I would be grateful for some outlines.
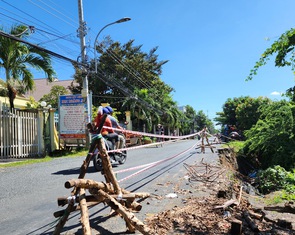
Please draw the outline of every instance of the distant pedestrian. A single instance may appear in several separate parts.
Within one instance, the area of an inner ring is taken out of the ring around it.
[[[164,127],[160,124],[158,124],[156,128],[156,134],[159,135],[164,135]],[[157,142],[159,142],[163,141],[163,138],[157,137]]]

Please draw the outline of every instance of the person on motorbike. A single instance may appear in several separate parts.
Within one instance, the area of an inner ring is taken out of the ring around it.
[[[108,114],[108,117],[111,121],[113,129],[114,128],[122,130],[123,131],[117,131],[119,132],[114,131],[118,134],[119,141],[120,143],[119,145],[119,149],[121,149],[125,147],[125,139],[123,133],[124,128],[119,125],[118,121],[113,115],[113,109],[109,106],[106,107],[102,109],[105,111],[103,112]]]
[[[115,149],[119,149],[120,145],[119,138],[118,134],[114,132],[111,120],[110,121],[109,117],[106,117],[105,121],[103,125],[104,126],[108,127],[110,128],[105,128],[103,127],[101,131],[102,136],[109,140],[113,142]],[[94,121],[95,126],[96,128],[99,127],[102,120],[103,114],[104,116],[103,108],[101,105],[98,109],[97,115]]]

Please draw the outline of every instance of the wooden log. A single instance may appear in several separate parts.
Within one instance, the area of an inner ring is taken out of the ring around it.
[[[131,212],[126,211],[125,208],[112,197],[103,191],[102,190],[98,190],[98,193],[107,199],[104,201],[114,210],[118,213],[121,214],[125,221],[129,230],[129,232],[135,232],[134,229],[131,228],[134,227],[143,234],[146,235],[148,235],[153,234],[150,229],[146,226],[139,220],[135,217],[135,215]]]
[[[98,144],[98,143],[97,139],[90,144],[90,147],[87,156],[82,165],[80,169],[79,179],[83,179],[85,177],[89,164],[93,157],[93,153]],[[99,133],[101,132],[102,128],[107,117],[107,115],[104,115],[101,120],[101,121],[100,125],[96,131]]]
[[[93,153],[96,148],[98,144],[98,138],[90,143],[90,147],[87,155],[85,160],[84,160],[82,165],[80,168],[80,173],[78,177],[79,179],[83,179],[85,176],[87,172],[88,167],[93,157]],[[106,113],[102,118],[100,125],[97,130],[97,133],[100,133],[105,121],[107,117]],[[72,192],[72,195],[76,195],[79,194],[79,188],[74,188]],[[89,122],[87,125],[88,129],[90,124],[92,129],[92,126]]]
[[[67,203],[68,205],[68,198],[66,197],[59,197],[57,200],[57,202],[58,206],[62,206],[62,207],[66,205]],[[86,199],[87,203],[90,202],[95,202],[98,200],[92,195],[86,195]],[[77,197],[76,200],[77,203],[79,203],[79,197]]]
[[[223,204],[224,205],[214,207],[214,209],[224,209],[234,204],[235,205],[239,204],[237,203],[239,202],[235,199],[231,199],[229,200]]]
[[[286,204],[283,206],[268,206],[264,207],[264,210],[276,211],[282,213],[290,213],[295,214],[295,208],[289,205],[290,204]]]
[[[250,216],[248,211],[243,211],[243,216],[253,232],[258,232],[260,231],[258,227],[255,222],[254,222]]]
[[[76,187],[89,189],[94,188],[98,189],[102,189],[107,192],[112,193],[114,193],[114,190],[111,184],[109,184],[88,179],[74,179],[70,180],[69,179],[66,183],[65,181],[65,188],[69,188]]]
[[[80,188],[79,204],[81,209],[81,220],[83,232],[83,235],[92,235],[89,221],[89,217],[87,204],[85,196],[85,190],[84,188]]]
[[[66,209],[62,209],[64,210],[60,210],[53,213],[53,216],[56,218],[58,218],[62,216],[66,213]],[[80,210],[80,206],[79,208],[76,204],[73,208],[74,209],[70,212],[77,210]]]
[[[137,195],[123,194],[120,198],[125,201],[120,201],[120,203],[125,205],[126,207],[138,212],[139,211],[142,209],[142,205],[134,200],[136,197],[137,196],[142,196],[145,194],[139,195],[141,194]],[[89,189],[89,192],[95,197],[99,196],[98,189]],[[118,195],[108,195],[111,197],[115,199],[118,199]]]
[[[231,227],[230,234],[234,235],[238,235],[242,234],[242,221],[235,219],[231,222]]]
[[[102,162],[103,170],[105,175],[106,181],[111,183],[113,186],[116,194],[122,195],[122,191],[120,187],[113,171],[112,166],[110,162],[110,158],[109,158],[105,145],[105,141],[104,143],[103,139],[99,139],[98,142],[98,147],[100,154],[100,155]]]
[[[92,202],[87,202],[87,207],[90,207],[95,206],[101,203],[103,201],[102,197],[101,199],[96,199],[98,198],[94,199],[97,200]],[[61,210],[60,210],[53,213],[53,216],[56,218],[63,216],[65,212],[65,209]],[[73,210],[71,212],[75,211],[80,210],[80,205],[75,205],[73,208]],[[94,195],[93,197],[95,198]]]
[[[127,194],[123,194],[122,197],[124,199],[133,199],[133,200],[137,198],[146,198],[150,196],[150,194],[148,193],[129,193]],[[116,198],[119,196],[117,195],[109,195],[115,198]]]
[[[261,214],[256,213],[253,211],[248,211],[250,216],[256,218],[254,219],[262,220],[263,219],[263,215]]]
[[[242,191],[243,187],[242,185],[240,188],[238,201],[237,205],[240,205],[241,199],[242,198],[242,194],[243,190]]]
[[[126,208],[131,208],[133,210],[138,212],[141,211],[142,207],[143,206],[139,203],[135,201],[131,200],[126,200],[126,204],[125,202]]]
[[[53,235],[60,235],[61,232],[66,222],[67,221],[70,214],[74,209],[74,202],[71,203],[67,205],[69,206],[65,209],[63,216],[62,216],[57,224],[53,233]]]

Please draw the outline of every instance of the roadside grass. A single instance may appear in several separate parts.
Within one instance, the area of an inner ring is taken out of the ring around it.
[[[80,150],[65,151],[55,152],[52,156],[48,156],[48,155],[43,158],[39,158],[21,159],[9,159],[9,161],[5,162],[0,162],[0,168],[14,167],[26,165],[31,164],[41,163],[44,162],[48,162],[60,157],[65,157],[69,158],[76,157],[86,156],[88,152],[88,150],[82,149]]]
[[[231,141],[229,142],[225,144],[224,143],[222,147],[228,147],[234,149],[235,152],[237,153],[242,149],[244,145],[244,141]]]

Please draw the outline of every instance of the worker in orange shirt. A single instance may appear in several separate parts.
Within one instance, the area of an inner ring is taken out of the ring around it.
[[[106,126],[101,129],[101,133],[103,137],[113,142],[115,149],[119,149],[119,143],[120,145],[118,134],[113,131],[115,130],[111,129],[112,127],[112,123],[111,121],[107,116],[103,125],[104,126]],[[97,129],[100,125],[102,120],[103,114],[104,116],[103,108],[101,105],[98,109],[97,115],[94,121],[95,126]],[[110,128],[105,128],[105,127],[109,127]]]

